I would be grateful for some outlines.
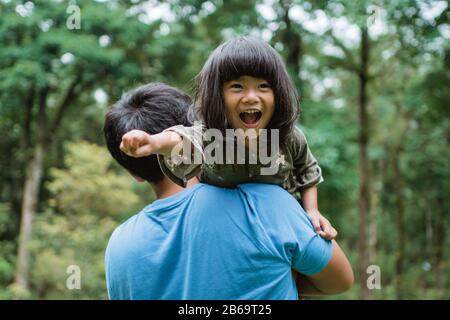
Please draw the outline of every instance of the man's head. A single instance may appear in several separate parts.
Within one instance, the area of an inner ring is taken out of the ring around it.
[[[156,183],[162,180],[163,174],[159,166],[156,155],[139,158],[130,157],[123,153],[119,148],[123,134],[134,129],[145,131],[150,134],[156,134],[170,127],[177,125],[191,126],[187,118],[187,113],[191,100],[189,96],[183,92],[173,87],[160,83],[150,83],[128,92],[116,103],[108,111],[105,118],[104,133],[107,146],[113,158],[133,175],[141,178],[151,183]]]

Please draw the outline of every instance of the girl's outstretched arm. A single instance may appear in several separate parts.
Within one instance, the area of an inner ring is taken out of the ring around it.
[[[138,158],[148,156],[154,154],[170,155],[171,151],[176,145],[182,141],[180,135],[172,131],[166,131],[153,135],[152,135],[140,130],[132,130],[123,135],[120,147],[121,151],[129,156]]]
[[[201,132],[201,128],[191,127],[185,127],[181,125],[169,128],[160,133],[152,135],[140,130],[132,130],[123,135],[120,150],[129,156],[137,158],[148,156],[154,154],[158,156],[158,162],[163,173],[176,184],[186,188],[187,181],[200,173],[202,161]],[[184,148],[183,144],[184,140],[194,147],[194,151],[189,148]],[[200,161],[196,161],[196,153],[200,155]],[[190,161],[191,157],[194,157],[194,162]]]

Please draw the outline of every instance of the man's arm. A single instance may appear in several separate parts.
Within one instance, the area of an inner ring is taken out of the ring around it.
[[[336,241],[332,240],[332,256],[328,264],[323,270],[316,274],[309,276],[299,274],[297,278],[297,286],[299,291],[299,295],[304,296],[314,296],[341,293],[348,290],[352,287],[354,280],[353,272],[350,264],[347,258],[339,246]]]
[[[296,283],[298,290],[299,299],[301,299],[306,296],[321,296],[325,294],[316,288],[310,281],[308,277],[302,274],[298,273],[296,273]]]

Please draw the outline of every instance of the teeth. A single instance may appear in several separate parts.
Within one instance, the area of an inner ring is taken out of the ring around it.
[[[247,110],[242,112],[243,113],[247,113],[251,114],[261,112],[258,110]]]

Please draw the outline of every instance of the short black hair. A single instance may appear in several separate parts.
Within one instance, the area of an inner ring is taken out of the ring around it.
[[[223,94],[223,83],[232,80],[246,75],[267,80],[271,85],[275,98],[275,112],[266,129],[280,129],[280,143],[285,145],[292,132],[299,113],[299,99],[295,88],[288,74],[285,66],[279,54],[267,43],[257,38],[240,36],[227,41],[217,47],[210,56],[197,77],[196,90],[193,108],[190,112],[191,119],[199,119],[203,121],[206,128],[216,128],[224,132],[229,126],[226,116]]]
[[[139,87],[124,94],[120,100],[111,106],[105,117],[104,130],[104,135],[108,149],[115,160],[132,174],[140,177],[151,183],[159,182],[163,178],[163,174],[159,166],[156,155],[139,158],[130,157],[120,150],[120,143],[124,134],[134,129],[141,130],[151,134],[157,134],[170,127],[177,125],[191,126],[192,125],[187,118],[187,112],[192,99],[183,92],[173,87],[160,83],[151,83]]]

